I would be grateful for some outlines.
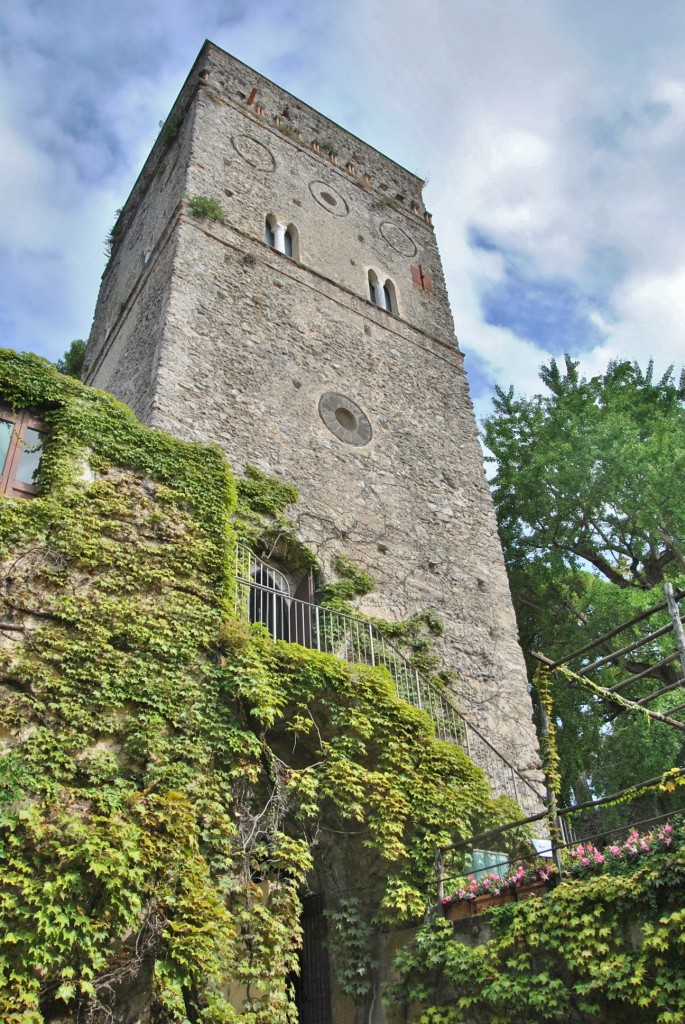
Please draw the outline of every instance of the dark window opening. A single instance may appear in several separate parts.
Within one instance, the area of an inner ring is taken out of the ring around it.
[[[293,256],[293,243],[292,236],[289,230],[286,230],[284,236],[284,249],[285,255],[292,258]]]
[[[275,575],[267,570],[260,568],[253,575],[253,585],[250,589],[249,604],[249,616],[251,623],[262,622],[266,627],[274,640],[290,641],[290,603],[287,595],[280,590]]]
[[[385,303],[385,309],[393,313],[395,312],[392,301],[391,293],[387,285],[383,285],[383,292]]]
[[[10,496],[31,497],[37,493],[38,476],[43,448],[43,441],[46,430],[45,425],[32,413],[27,411],[15,413],[8,407],[0,405],[0,462],[2,469],[0,480],[0,491]]]
[[[269,217],[265,221],[265,239],[266,243],[272,247],[275,247],[275,237],[273,228],[270,222]]]

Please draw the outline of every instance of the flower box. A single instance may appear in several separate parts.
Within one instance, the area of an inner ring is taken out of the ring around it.
[[[444,907],[444,915],[446,920],[454,921],[469,917],[474,913],[474,908],[475,900],[470,899],[466,900],[459,900]]]
[[[521,885],[515,891],[515,900],[522,900],[537,896],[543,896],[550,888],[550,881],[540,880]]]
[[[446,906],[444,915],[447,920],[453,921],[476,915],[494,907],[500,906],[512,901],[516,898],[513,892],[508,890],[495,894],[482,894],[474,898],[458,900]]]
[[[514,900],[514,895],[509,889],[496,894],[483,894],[475,898],[475,914],[491,908],[503,905]]]

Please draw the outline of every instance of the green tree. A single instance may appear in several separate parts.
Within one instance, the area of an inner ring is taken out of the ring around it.
[[[547,391],[529,398],[498,389],[493,413],[484,424],[485,441],[496,467],[492,488],[522,643],[527,655],[534,649],[558,659],[663,599],[663,582],[685,582],[685,509],[680,482],[685,474],[685,371],[676,380],[672,368],[656,380],[651,361],[644,372],[635,362],[611,362],[604,374],[585,379],[578,373],[578,364],[566,355],[563,367],[553,360],[539,372]],[[589,696],[563,687],[556,694],[564,800],[613,791],[672,765],[682,755],[680,739],[663,727],[649,728],[633,718],[616,717],[616,709]],[[661,709],[684,701],[682,689],[649,705]],[[653,673],[658,681],[667,683],[678,679],[672,665]],[[632,698],[655,690],[653,678],[631,692]],[[629,671],[641,671],[644,662],[626,662]],[[604,683],[611,686],[612,667],[606,667]]]
[[[81,339],[74,339],[61,358],[57,360],[56,365],[57,369],[63,374],[80,379],[87,343]]]

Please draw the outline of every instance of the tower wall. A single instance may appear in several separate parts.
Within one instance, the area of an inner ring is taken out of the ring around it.
[[[122,215],[122,237],[103,286],[88,354],[89,380],[126,399],[145,421],[184,438],[216,440],[239,470],[248,462],[299,487],[299,532],[328,568],[338,552],[374,574],[378,588],[362,602],[361,612],[397,619],[432,608],[446,624],[440,650],[445,667],[455,671],[454,693],[461,707],[499,749],[522,769],[538,760],[526,677],[462,359],[457,346],[434,234],[421,200],[419,179],[209,43],[205,45],[174,110],[184,112],[179,137],[163,159],[174,161],[170,179],[151,171],[163,158],[154,151]],[[267,214],[295,230],[297,260],[278,252],[263,240]],[[182,194],[215,198],[225,210],[224,223],[191,217]],[[397,316],[369,301],[368,270],[395,286]],[[148,232],[155,240],[149,272],[131,269]],[[127,288],[126,318],[114,316]],[[351,409],[360,428],[346,434]],[[118,324],[103,342],[103,323]]]

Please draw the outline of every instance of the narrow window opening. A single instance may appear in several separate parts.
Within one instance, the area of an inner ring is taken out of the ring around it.
[[[275,248],[275,235],[272,220],[270,217],[267,217],[265,221],[265,240],[268,245]]]
[[[387,279],[383,287],[383,294],[385,309],[395,315],[397,315],[398,311],[397,297],[395,287],[392,281]]]
[[[377,276],[373,270],[369,270],[368,274],[369,292],[370,301],[383,309],[383,294],[381,285]]]
[[[293,256],[293,243],[292,236],[289,230],[286,230],[284,236],[284,249],[285,255],[292,258]]]

